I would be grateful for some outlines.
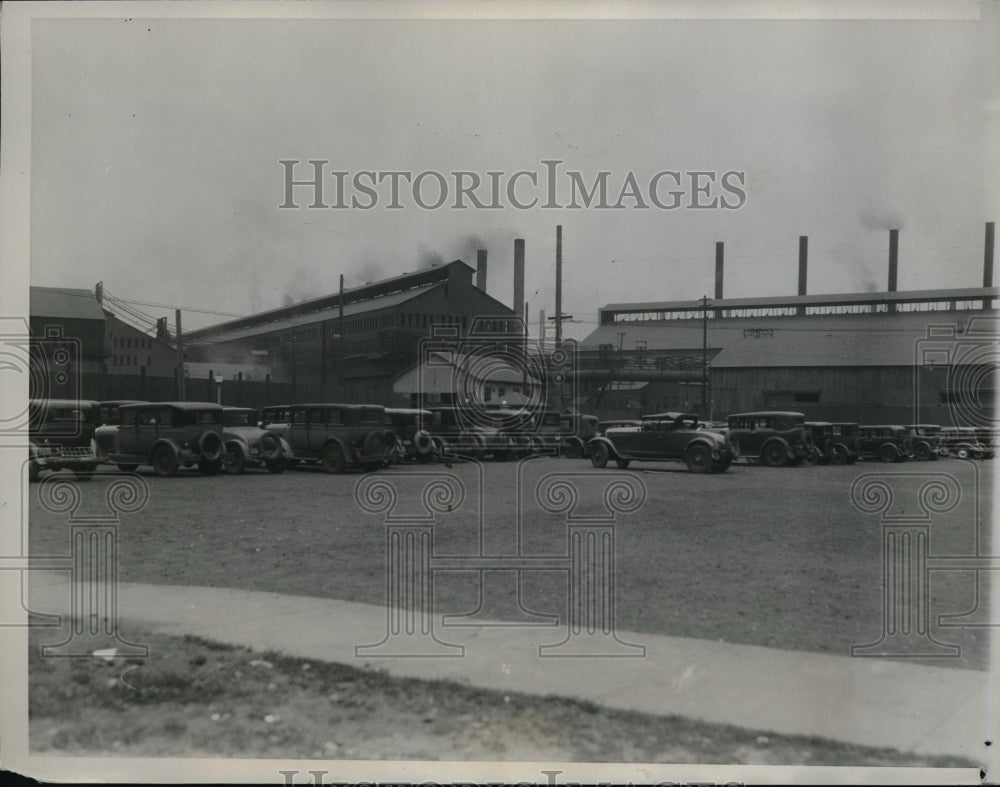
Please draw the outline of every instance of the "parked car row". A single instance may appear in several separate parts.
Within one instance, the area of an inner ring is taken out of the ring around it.
[[[633,460],[685,462],[692,472],[722,472],[738,457],[772,467],[793,466],[803,464],[854,464],[858,459],[897,462],[909,459],[933,460],[941,456],[980,459],[993,458],[996,435],[992,430],[967,427],[942,427],[935,425],[863,425],[853,422],[806,421],[803,413],[780,411],[763,411],[731,414],[725,422],[705,423],[692,414],[671,413],[643,416],[641,420],[605,422],[599,425],[600,434],[588,443],[587,450],[595,467],[604,467],[611,458],[623,469]]]
[[[739,457],[773,467],[812,464],[852,464],[860,459],[896,462],[909,459],[932,460],[942,456],[978,459],[993,458],[996,436],[990,430],[920,424],[906,426],[810,421],[797,412],[769,411],[732,414],[723,422],[707,423],[694,414],[671,412],[643,416],[640,420],[600,422],[593,416],[559,412],[496,409],[485,421],[469,422],[467,413],[456,407],[440,406],[427,409],[387,408],[380,405],[323,403],[273,406],[257,410],[195,402],[33,400],[30,404],[31,429],[29,479],[36,480],[42,472],[69,469],[85,480],[104,462],[129,471],[145,464],[160,476],[174,475],[181,467],[196,467],[206,475],[242,473],[253,467],[277,474],[299,463],[316,464],[332,474],[351,469],[372,470],[394,462],[424,463],[455,456],[502,461],[539,454],[589,458],[595,467],[605,467],[611,460],[624,469],[633,461],[678,461],[697,473],[723,472]]]
[[[501,461],[537,454],[580,456],[597,425],[597,418],[547,412],[497,411],[498,427],[467,423],[460,408],[442,406],[430,409],[386,408],[380,405],[323,403],[271,406],[261,411],[202,402],[82,401],[33,401],[29,478],[35,481],[43,470],[73,469],[79,477],[88,478],[100,464],[113,464],[126,471],[149,465],[158,476],[173,476],[181,467],[196,467],[205,475],[238,474],[255,467],[277,474],[298,463],[317,464],[331,474],[354,468],[369,470],[400,461],[427,462],[454,456]]]

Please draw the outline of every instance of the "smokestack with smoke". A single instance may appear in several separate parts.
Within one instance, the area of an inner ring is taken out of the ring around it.
[[[513,310],[518,317],[523,317],[524,309],[524,289],[525,267],[525,243],[524,239],[515,239],[514,258],[514,277]]]
[[[487,270],[487,251],[484,249],[478,249],[477,253],[475,286],[480,290],[486,292]]]

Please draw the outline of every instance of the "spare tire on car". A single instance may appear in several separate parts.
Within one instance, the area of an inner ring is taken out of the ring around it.
[[[261,454],[266,461],[273,462],[281,458],[283,453],[280,439],[275,433],[267,432],[260,437],[259,446]]]
[[[221,435],[217,432],[208,430],[202,433],[199,437],[197,443],[203,461],[213,462],[222,458],[225,448]]]
[[[418,430],[413,437],[413,445],[417,454],[423,455],[432,453],[434,449],[433,439],[429,433],[423,430]]]

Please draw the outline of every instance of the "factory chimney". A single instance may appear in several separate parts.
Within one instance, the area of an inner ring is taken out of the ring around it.
[[[994,246],[995,228],[995,222],[986,222],[985,239],[983,281],[983,288],[989,288],[993,287]],[[984,298],[983,303],[983,309],[992,309],[992,298]]]
[[[798,278],[798,295],[804,297],[807,293],[808,245],[808,236],[802,235],[799,239]],[[806,310],[804,305],[800,305],[797,309],[798,315],[804,315]]]
[[[888,292],[893,293],[897,291],[898,257],[899,229],[890,229],[890,235],[888,281]],[[889,313],[896,313],[896,303],[890,303],[888,306]]]
[[[714,298],[717,302],[723,299],[724,263],[724,242],[716,242],[715,269],[715,285]],[[716,317],[722,317],[722,310],[716,307],[715,312]]]
[[[523,317],[524,313],[524,291],[525,261],[525,243],[524,239],[515,239],[514,246],[513,301],[513,312],[519,317]]]
[[[476,278],[475,284],[476,288],[484,292],[486,291],[487,271],[487,250],[481,249],[477,251]]]
[[[716,242],[715,269],[715,288],[714,297],[717,301],[723,299],[724,250],[724,242]]]

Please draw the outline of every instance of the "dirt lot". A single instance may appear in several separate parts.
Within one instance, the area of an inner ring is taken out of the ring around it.
[[[963,496],[952,512],[936,514],[930,529],[930,555],[967,555],[991,550],[986,538],[993,491],[986,486],[991,464],[943,460],[932,463],[772,469],[738,464],[722,475],[693,476],[679,465],[639,464],[629,470],[646,487],[646,503],[636,512],[620,516],[615,527],[617,628],[846,655],[852,646],[878,641],[883,628],[882,532],[878,514],[860,512],[851,502],[851,484],[862,474],[904,473],[894,480],[897,510],[917,512],[917,486],[928,473],[953,475]],[[243,588],[382,604],[385,600],[386,535],[383,515],[362,512],[354,497],[356,484],[375,477],[392,485],[398,498],[394,516],[411,513],[428,479],[419,473],[449,473],[461,480],[466,498],[438,517],[433,532],[435,555],[510,554],[566,555],[566,515],[545,513],[536,502],[535,485],[546,474],[568,475],[580,495],[576,516],[592,516],[602,511],[600,476],[585,462],[545,458],[517,464],[398,466],[370,475],[329,476],[309,467],[275,476],[259,471],[236,477],[203,477],[194,472],[166,480],[146,475],[150,499],[141,512],[121,518],[119,574],[123,581]],[[930,587],[931,634],[939,641],[961,645],[963,655],[948,665],[985,668],[988,656],[987,629],[937,626],[936,616],[975,609],[976,576],[971,570],[932,571]],[[484,590],[477,571],[448,571],[434,575],[435,613],[481,612],[486,617],[508,619],[518,611],[512,572],[486,572]],[[557,571],[523,571],[521,604],[531,610],[566,616],[565,576]],[[39,504],[36,484],[30,503],[30,543],[33,554],[64,554],[68,548],[67,515],[50,513]],[[110,475],[84,485],[79,513],[102,511]],[[979,496],[972,470],[981,467]]]
[[[31,746],[38,751],[122,755],[297,756],[336,759],[423,758],[813,764],[961,764],[804,738],[778,736],[682,719],[615,712],[561,698],[506,697],[457,685],[392,679],[377,671],[305,662],[148,632],[139,641],[155,643],[149,661],[124,677],[99,660],[43,660],[31,653]],[[963,494],[952,512],[936,514],[930,526],[930,555],[990,553],[986,534],[993,489],[978,489],[974,463],[945,460],[930,465],[774,468],[738,465],[721,475],[692,475],[678,465],[632,465],[628,477],[645,489],[645,505],[615,521],[617,629],[846,655],[852,645],[876,642],[883,631],[882,529],[878,514],[860,512],[851,502],[851,486],[861,475],[893,473],[894,513],[919,514],[916,492],[928,473],[954,477]],[[585,519],[603,515],[606,478],[582,461],[540,459],[518,464],[397,466],[374,473],[330,476],[309,467],[276,475],[255,471],[239,477],[204,477],[192,471],[168,480],[145,475],[149,500],[138,513],[122,515],[119,528],[119,574],[122,581],[240,588],[383,604],[386,597],[386,527],[383,513],[364,512],[354,497],[358,483],[379,483],[365,505],[370,509],[395,497],[394,517],[426,513],[422,495],[431,475],[445,473],[458,480],[464,496],[435,517],[434,555],[567,555],[567,514],[542,511],[535,491],[547,475],[565,477],[578,498],[571,515]],[[508,620],[521,608],[567,617],[566,575],[558,571],[523,571],[520,600],[510,572],[452,571],[434,575],[434,613],[473,613]],[[972,611],[977,603],[974,571],[932,571],[930,589],[931,635],[963,649],[948,665],[984,669],[988,658],[987,629],[938,626],[936,616]],[[31,485],[30,546],[34,555],[68,553],[68,514],[54,514],[38,501],[43,485]],[[78,516],[107,513],[105,498],[117,475],[112,471],[80,485]]]

